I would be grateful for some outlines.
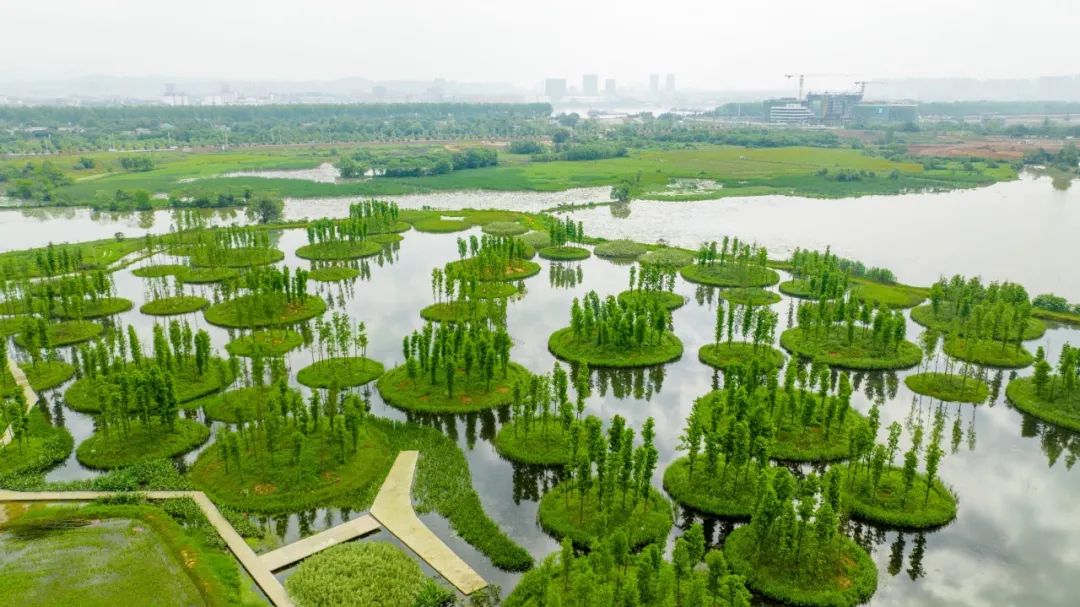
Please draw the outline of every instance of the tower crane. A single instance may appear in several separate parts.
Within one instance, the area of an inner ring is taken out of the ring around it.
[[[881,81],[858,80],[853,83],[859,86],[859,91],[861,97],[865,95],[866,86],[869,84],[885,84]]]
[[[848,77],[852,75],[848,74],[801,74],[785,74],[785,78],[790,79],[797,77],[799,86],[798,95],[798,100],[801,101],[803,100],[805,77]]]

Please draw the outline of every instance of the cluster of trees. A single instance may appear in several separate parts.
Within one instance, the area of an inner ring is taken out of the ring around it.
[[[748,557],[754,566],[785,570],[791,578],[815,576],[833,568],[828,564],[837,562],[841,555],[843,537],[839,530],[841,506],[840,499],[840,484],[842,480],[834,470],[821,477],[811,472],[799,481],[785,467],[773,468],[771,479],[758,485],[754,509],[748,529],[753,539],[753,548]]]
[[[1080,150],[1075,143],[1070,142],[1056,152],[1050,152],[1040,146],[1039,150],[1026,152],[1023,158],[1025,164],[1035,165],[1052,166],[1066,171],[1075,172],[1080,168]]]
[[[152,157],[144,155],[138,156],[125,156],[121,157],[120,162],[121,167],[126,170],[136,172],[146,172],[155,169],[155,163]]]
[[[550,104],[434,103],[367,103],[350,105],[200,106],[59,107],[49,106],[0,108],[0,152],[47,153],[111,149],[165,149],[176,146],[218,146],[224,143],[238,145],[352,142],[439,139],[535,138],[550,132],[549,119],[551,108]]]
[[[259,319],[277,319],[290,307],[303,305],[310,296],[308,292],[308,271],[300,267],[292,271],[286,266],[279,269],[275,267],[261,267],[253,268],[234,279],[224,280],[215,286],[215,301],[228,301],[235,310],[237,326],[245,326],[251,321]]]
[[[779,315],[766,306],[753,306],[748,303],[740,306],[734,302],[729,303],[725,313],[725,300],[721,298],[717,303],[716,317],[714,328],[714,345],[719,346],[726,339],[726,343],[732,343],[737,331],[745,339],[752,343],[754,353],[770,347],[774,340],[775,332],[779,322]]]
[[[879,427],[878,404],[870,412],[870,424],[865,430],[851,437],[852,449],[851,460],[847,467],[846,480],[852,488],[860,477],[868,482],[860,483],[860,489],[871,503],[878,502],[878,488],[885,473],[895,468],[894,462],[899,451],[899,444],[902,428],[898,422],[893,422],[888,428],[887,444],[883,445],[875,442]],[[899,468],[902,480],[901,508],[906,508],[914,483],[919,472],[920,455],[923,459],[926,488],[922,500],[922,507],[926,506],[946,452],[941,445],[944,432],[945,417],[940,407],[935,412],[929,440],[924,447],[925,426],[920,422],[914,426],[910,447],[903,455],[903,467]]]
[[[0,435],[3,435],[10,427],[12,442],[23,450],[30,439],[31,425],[30,415],[25,398],[21,390],[13,392],[9,395],[4,395],[0,401]],[[5,354],[2,350],[6,349],[6,342],[0,346],[0,354]],[[0,448],[1,455],[10,444]]]
[[[327,321],[320,317],[315,319],[313,335],[316,339],[316,347],[311,348],[313,361],[339,357],[366,357],[369,340],[365,323],[359,320],[354,327],[350,322],[349,317],[344,313],[336,312]]]
[[[72,183],[72,179],[61,169],[51,162],[43,161],[39,163],[27,162],[21,167],[11,166],[0,168],[0,184],[6,184],[6,191],[8,196],[25,200],[39,200],[45,202],[52,202],[55,198],[54,189]]]
[[[791,257],[792,271],[797,277],[805,279],[820,275],[824,269],[842,274],[846,277],[858,277],[885,284],[896,284],[896,278],[892,271],[885,268],[875,267],[867,267],[861,262],[840,257],[832,253],[829,248],[822,252],[796,248]],[[836,282],[837,278],[833,277],[832,282]]]
[[[1045,350],[1040,346],[1036,354],[1034,370],[1032,381],[1037,395],[1045,400],[1052,401],[1062,398],[1073,397],[1080,384],[1077,380],[1080,369],[1080,348],[1073,348],[1067,343],[1062,346],[1058,361],[1056,374],[1046,358]]]
[[[188,323],[173,320],[166,328],[159,324],[153,325],[152,356],[146,356],[134,327],[128,325],[126,335],[121,330],[109,331],[94,344],[82,346],[72,352],[72,362],[80,378],[93,383],[93,391],[100,404],[99,428],[107,436],[115,429],[125,436],[130,433],[132,419],[143,425],[148,433],[153,433],[155,420],[160,431],[171,432],[179,415],[178,384],[194,379],[217,373],[218,379],[231,376],[223,361],[213,362],[210,338],[205,330],[193,331]]]
[[[362,177],[370,173],[377,177],[416,177],[445,174],[455,171],[494,166],[498,164],[498,154],[494,149],[482,147],[470,147],[452,152],[442,149],[432,149],[425,151],[412,150],[407,154],[396,152],[380,152],[362,148],[349,157],[342,158],[337,164],[342,177],[351,178]]]
[[[552,246],[563,246],[572,243],[581,244],[585,242],[586,237],[582,221],[575,223],[569,215],[563,220],[549,216],[544,217],[547,223],[550,240]]]
[[[655,422],[651,417],[646,420],[641,431],[641,444],[634,446],[635,434],[622,417],[615,414],[605,432],[599,419],[591,415],[572,431],[570,446],[570,463],[567,467],[569,485],[564,494],[568,504],[573,493],[578,498],[579,518],[583,517],[586,502],[593,497],[597,512],[602,516],[617,509],[633,511],[638,505],[651,499],[651,480],[660,455],[655,445]]]
[[[272,249],[269,233],[265,230],[236,226],[229,226],[201,232],[190,248],[196,253],[192,255],[203,265],[225,265],[235,250],[242,249]]]
[[[654,265],[642,265],[638,271],[639,265],[632,265],[629,272],[629,291],[634,292],[659,293],[664,292],[670,293],[674,291],[676,273],[672,267]]]
[[[531,159],[536,162],[545,162],[561,160],[570,161],[583,161],[625,157],[629,154],[627,147],[619,143],[596,142],[586,142],[559,146],[558,152],[550,152],[545,150],[534,153]],[[560,137],[553,137],[557,143]]]
[[[295,469],[296,482],[310,478],[334,463],[341,464],[358,451],[364,419],[370,410],[370,403],[354,393],[343,394],[331,389],[326,397],[322,397],[320,391],[314,391],[306,403],[299,392],[288,387],[283,378],[274,382],[264,398],[258,397],[253,419],[243,419],[242,409],[237,411],[240,421],[234,427],[220,432],[215,443],[219,458],[224,462],[227,474],[235,471],[242,479],[245,474],[287,464]]]
[[[391,230],[396,222],[399,215],[398,204],[375,200],[370,200],[350,205],[349,217],[342,219],[319,219],[309,222],[306,227],[307,239],[310,244],[345,243],[350,244],[366,240],[369,235],[382,234]]]
[[[72,318],[81,318],[86,307],[116,294],[116,288],[111,274],[101,270],[90,272],[83,272],[37,282],[9,282],[5,289],[7,293],[6,301],[23,305],[28,310],[51,316],[61,311],[66,316]],[[53,260],[47,260],[46,267],[57,268],[52,264]],[[42,263],[40,250],[38,264]],[[54,250],[50,246],[49,253]],[[61,261],[61,266],[67,261]]]
[[[1009,282],[1001,283],[994,282],[984,286],[977,277],[966,280],[959,275],[947,280],[943,278],[932,285],[930,292],[930,305],[936,324],[947,323],[949,335],[982,340],[999,340],[1003,350],[1009,342],[1019,349],[1027,331],[1032,307],[1026,291],[1021,285]]]
[[[564,540],[561,551],[546,559],[540,566],[526,574],[514,591],[504,602],[505,607],[519,607],[544,604],[548,607],[599,605],[612,605],[622,607],[659,607],[663,606],[688,607],[750,607],[752,597],[745,585],[745,578],[732,574],[723,553],[716,549],[706,550],[704,531],[700,523],[696,523],[677,539],[671,561],[664,560],[662,547],[654,544],[637,554],[631,552],[626,535],[622,530],[616,530],[607,540],[597,543],[588,554],[577,554],[569,540]],[[699,566],[703,560],[705,565],[704,570]]]
[[[1031,302],[1034,307],[1053,312],[1062,313],[1080,314],[1080,303],[1074,304],[1070,304],[1066,298],[1050,293],[1037,295]]]
[[[452,399],[456,382],[461,380],[466,386],[482,379],[485,390],[490,390],[491,382],[498,372],[507,377],[510,360],[511,339],[504,326],[492,327],[489,322],[429,323],[421,331],[416,331],[403,339],[403,351],[408,377],[413,380],[425,379],[433,386],[439,385],[440,380],[446,388],[448,398]]]
[[[790,270],[795,279],[796,286],[802,287],[798,291],[806,293],[808,297],[815,299],[833,299],[841,297],[846,293],[848,285],[848,274],[839,265],[838,258],[827,249],[824,253],[814,251],[797,249],[792,253]]]
[[[464,271],[471,273],[479,280],[503,280],[510,270],[522,260],[527,259],[528,247],[520,238],[494,236],[486,234],[479,238],[475,235],[470,235],[469,239],[457,238],[457,246],[460,262],[447,264],[444,272],[448,276]]]
[[[508,147],[508,152],[512,154],[542,154],[547,150],[547,146],[538,140],[528,139],[511,141]]]
[[[877,308],[849,297],[832,300],[821,300],[817,302],[803,302],[798,306],[796,315],[797,325],[808,337],[823,340],[829,339],[839,335],[849,346],[854,345],[857,340],[872,351],[881,354],[895,353],[906,338],[907,332],[906,320],[902,312],[890,310],[886,308]],[[857,332],[857,328],[870,333],[867,339]]]
[[[572,378],[564,369],[560,363],[556,362],[551,374],[531,374],[529,378],[516,381],[512,389],[513,397],[511,404],[515,435],[520,432],[526,439],[533,430],[538,431],[542,438],[547,438],[549,429],[557,421],[559,429],[564,437],[570,437],[572,433],[581,431],[577,427],[584,412],[586,399],[591,395],[590,370],[587,364],[578,367]],[[575,401],[571,401],[569,394],[569,387],[572,382],[576,393]]]
[[[766,248],[739,241],[738,238],[729,239],[726,235],[721,241],[719,249],[716,241],[701,244],[696,257],[697,264],[705,266],[718,265],[751,266],[766,267],[768,259]]]
[[[834,377],[829,367],[816,363],[808,369],[804,364],[792,363],[787,366],[781,379],[779,368],[759,364],[754,359],[748,365],[735,365],[724,370],[724,388],[695,402],[680,441],[680,449],[686,451],[691,480],[700,457],[704,455],[705,472],[710,486],[715,478],[718,464],[723,463],[720,480],[721,486],[726,482],[729,465],[735,464],[735,490],[741,476],[756,476],[749,464],[756,462],[759,470],[766,467],[776,441],[777,432],[782,429],[798,436],[814,432],[828,445],[845,425],[849,415],[853,415],[851,405],[852,385],[846,371]]]
[[[579,342],[591,342],[598,346],[618,348],[641,348],[647,345],[658,345],[671,329],[671,316],[667,308],[654,301],[637,300],[631,302],[621,301],[610,295],[602,301],[595,291],[589,291],[582,301],[575,297],[572,304],[570,325],[574,339]]]
[[[79,247],[57,246],[50,242],[46,247],[35,249],[34,254],[35,264],[42,275],[47,277],[74,272],[84,269],[83,249]]]

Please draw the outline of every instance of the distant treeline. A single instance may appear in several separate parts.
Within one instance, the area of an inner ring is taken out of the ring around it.
[[[197,147],[230,144],[340,143],[393,140],[470,139],[544,136],[550,131],[549,119],[552,111],[550,104],[394,103],[390,104],[179,107],[157,106],[97,107],[0,107],[0,152],[14,153],[69,152],[110,149],[163,149],[171,145]]]
[[[958,101],[954,102],[922,102],[917,104],[921,115],[943,116],[959,118],[976,115],[996,114],[1007,115],[1074,114],[1080,113],[1080,102],[1048,101]]]

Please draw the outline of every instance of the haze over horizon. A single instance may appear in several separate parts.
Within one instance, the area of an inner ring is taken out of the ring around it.
[[[1080,12],[1074,3],[1062,0],[1031,0],[1019,11],[1014,3],[963,1],[944,3],[916,0],[902,6],[839,0],[829,5],[785,0],[755,5],[724,5],[676,0],[662,6],[637,0],[582,3],[553,0],[540,7],[493,11],[489,3],[467,0],[451,4],[421,0],[402,0],[392,5],[365,6],[338,0],[309,0],[300,10],[294,3],[271,0],[254,5],[193,0],[179,5],[152,0],[105,0],[91,4],[69,0],[46,0],[19,6],[18,26],[0,38],[0,78],[7,81],[36,81],[98,75],[311,82],[355,77],[372,80],[429,80],[437,78],[467,82],[504,82],[532,90],[546,76],[576,80],[584,73],[596,73],[628,85],[643,85],[650,73],[677,73],[680,88],[728,90],[790,89],[784,73],[841,74],[833,80],[849,84],[853,77],[874,80],[949,77],[1003,79],[1076,74],[1079,70],[1070,43]]]

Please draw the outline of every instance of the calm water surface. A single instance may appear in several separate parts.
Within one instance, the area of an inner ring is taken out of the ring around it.
[[[847,530],[870,550],[879,568],[879,587],[871,605],[1075,605],[1080,583],[1074,572],[1080,568],[1080,483],[1071,467],[1080,452],[1080,440],[1072,433],[1055,430],[1021,414],[1004,402],[1005,371],[994,401],[980,406],[947,404],[946,443],[950,443],[953,419],[961,420],[961,436],[943,463],[941,476],[960,496],[958,519],[942,529],[923,533],[899,533],[865,524]],[[911,235],[912,253],[875,250],[873,238],[855,234],[856,219],[845,229],[814,224],[805,227],[792,217],[785,228],[751,222],[754,212],[778,221],[804,204],[833,209],[867,207],[858,217],[870,217],[887,208],[899,218],[899,198],[829,201],[767,198],[700,203],[633,203],[629,219],[614,219],[607,207],[579,213],[594,234],[627,235],[652,240],[661,237],[687,244],[729,233],[782,248],[768,238],[791,238],[790,244],[818,246],[829,233],[849,238],[832,242],[835,251],[872,263],[890,266],[906,281],[928,282],[944,271],[990,274],[990,265],[976,271],[963,264],[979,262],[976,251],[947,253],[938,242]],[[618,413],[638,428],[648,416],[656,418],[661,461],[654,482],[659,487],[664,467],[679,455],[675,448],[693,399],[709,391],[716,380],[711,369],[697,361],[694,352],[711,339],[716,291],[679,281],[676,288],[689,302],[674,313],[675,330],[688,352],[681,360],[656,369],[593,375],[594,393],[587,404],[590,412],[606,418]],[[430,269],[456,258],[456,236],[407,232],[397,251],[370,263],[371,279],[319,287],[332,306],[369,325],[370,356],[391,367],[401,362],[400,337],[423,325],[417,310],[431,301]],[[456,441],[467,455],[475,487],[489,515],[539,560],[556,550],[558,545],[536,525],[537,500],[551,481],[550,473],[511,464],[499,457],[489,441],[500,424],[499,411],[480,414],[415,418],[418,422],[437,426]],[[509,306],[508,323],[515,342],[512,358],[536,372],[549,372],[555,360],[546,349],[547,335],[568,323],[570,301],[591,289],[613,295],[626,287],[628,268],[595,258],[569,265],[538,260],[544,271],[526,281],[527,294]],[[974,192],[901,197],[916,205],[936,204],[939,217],[955,217],[979,195],[1007,219],[974,212],[972,221],[985,225],[1021,216],[1011,205],[1025,205],[1030,223],[1036,207],[1049,212],[1058,196],[1058,217],[1077,218],[1077,193],[1051,191],[1048,184],[1027,180]],[[907,372],[860,375],[854,406],[865,414],[874,395],[884,395],[883,424],[928,418],[939,404],[912,394],[903,384]],[[485,557],[456,537],[442,517],[426,514],[425,521],[487,579],[510,591],[519,576],[495,570]],[[265,521],[268,528],[288,541],[357,514],[318,510]],[[1044,257],[1032,242],[1024,265],[1014,275],[1036,290],[1027,277],[1051,276],[1035,266],[1055,266],[1062,272],[1062,286],[1045,286],[1080,300],[1080,286],[1064,272],[1071,262],[1063,256]],[[126,269],[115,273],[120,294],[135,301],[135,310],[114,317],[115,322],[135,325],[148,341],[153,320],[138,313],[146,283]],[[74,226],[100,223],[77,214],[52,220],[18,220],[42,242]],[[93,432],[92,420],[61,407],[62,388],[48,394],[79,441]],[[1080,345],[1080,330],[1055,326],[1027,348],[1043,345],[1055,353],[1067,341]],[[306,241],[302,230],[288,230],[278,236],[287,266],[307,266],[292,253]],[[1056,237],[1058,250],[1069,251],[1078,246],[1060,221],[1045,221],[1044,241]],[[49,475],[51,479],[83,478],[92,474],[72,459]],[[222,350],[230,335],[193,314],[187,320],[210,331],[215,348]],[[403,420],[407,415],[384,404],[372,389],[373,413]],[[310,354],[295,351],[288,359],[293,372],[310,363]],[[715,542],[732,526],[706,520]],[[786,297],[774,306],[786,326],[791,301]],[[1002,191],[1027,192],[1020,201],[1001,200]],[[677,518],[680,526],[691,524],[695,516],[685,511]],[[7,211],[0,219],[1,234],[9,234]],[[211,293],[206,287],[187,286],[191,293]],[[103,229],[114,231],[119,220],[108,220]],[[579,270],[583,283],[567,284],[566,276],[577,278]],[[878,239],[887,239],[888,225],[883,225]],[[922,329],[911,324],[909,334],[916,337]],[[890,255],[908,264],[889,263]]]

